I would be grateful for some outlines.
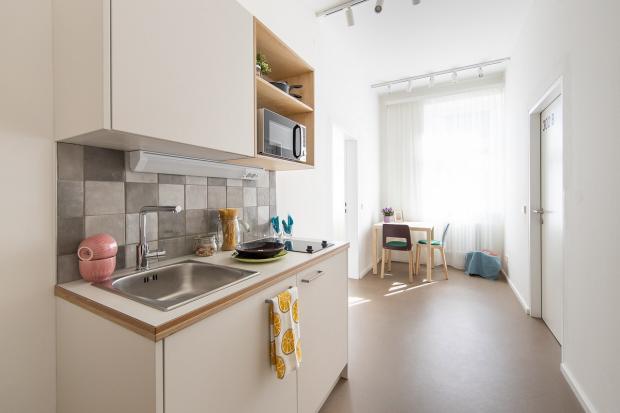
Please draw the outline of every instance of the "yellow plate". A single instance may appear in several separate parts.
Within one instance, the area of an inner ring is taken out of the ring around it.
[[[273,257],[269,258],[260,259],[250,258],[244,258],[238,257],[238,253],[236,251],[232,253],[232,258],[238,261],[246,263],[266,263],[276,261],[282,258],[287,254],[287,250],[283,250]]]

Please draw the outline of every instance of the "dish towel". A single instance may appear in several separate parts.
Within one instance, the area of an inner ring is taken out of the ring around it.
[[[269,306],[270,332],[270,355],[271,363],[278,379],[284,379],[286,375],[295,370],[300,366],[302,356],[301,347],[299,319],[299,311],[298,292],[297,287],[292,287],[272,298]]]

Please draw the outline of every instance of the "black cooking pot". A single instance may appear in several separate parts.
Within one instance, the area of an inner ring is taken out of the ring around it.
[[[285,93],[289,94],[292,88],[293,89],[299,89],[303,88],[303,85],[289,85],[288,82],[284,81],[272,81],[271,84],[281,90]]]
[[[276,238],[270,238],[243,243],[240,244],[235,248],[240,258],[262,259],[274,257],[284,249],[285,244]]]

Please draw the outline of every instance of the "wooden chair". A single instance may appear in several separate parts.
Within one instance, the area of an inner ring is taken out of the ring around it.
[[[388,271],[391,270],[391,251],[407,251],[409,256],[408,262],[409,266],[409,281],[413,283],[413,245],[411,239],[411,233],[408,225],[390,224],[383,224],[383,231],[382,254],[380,278],[384,278],[385,264],[387,259],[388,267]],[[396,238],[402,240],[394,240],[388,241],[388,238]]]
[[[431,259],[431,269],[434,268],[434,250],[439,250],[441,254],[443,262],[443,267],[445,275],[445,279],[448,279],[448,271],[446,257],[445,255],[446,237],[450,224],[447,224],[443,232],[441,241],[436,240],[432,240],[431,245],[432,250]],[[427,240],[419,240],[416,245],[416,261],[415,272],[417,275],[419,269],[420,252],[422,248],[427,247]]]

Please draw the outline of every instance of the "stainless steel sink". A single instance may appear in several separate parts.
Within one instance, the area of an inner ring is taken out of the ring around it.
[[[98,287],[163,311],[167,311],[225,288],[260,274],[255,272],[189,260],[178,263],[147,270],[110,280],[106,282],[92,284]]]

